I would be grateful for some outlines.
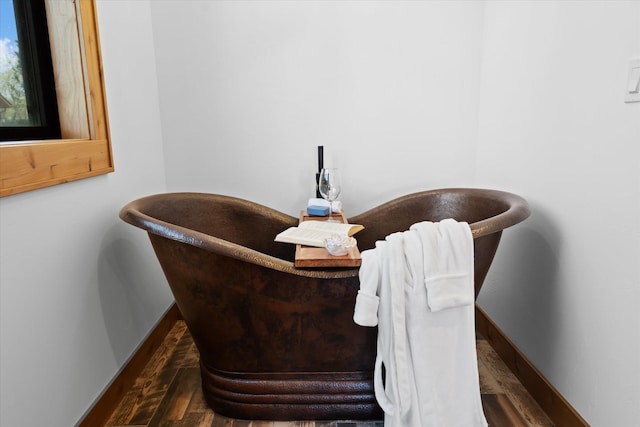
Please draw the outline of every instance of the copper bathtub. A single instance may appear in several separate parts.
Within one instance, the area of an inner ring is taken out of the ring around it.
[[[124,206],[120,213],[122,220],[147,231],[172,292],[199,351],[203,393],[207,402],[215,412],[232,418],[272,420],[380,419],[381,413],[374,396],[372,378],[376,347],[376,329],[357,326],[352,320],[355,298],[359,285],[357,269],[300,269],[293,267],[294,245],[273,242],[276,233],[298,223],[298,218],[245,200],[221,195],[197,193],[168,193],[141,198]],[[529,214],[528,203],[519,196],[501,191],[477,189],[440,189],[406,195],[350,218],[349,222],[362,224],[366,228],[356,236],[361,251],[374,247],[376,241],[393,232],[407,230],[414,222],[452,218],[470,223],[474,238],[475,260],[475,291],[477,296],[495,254],[503,230],[527,218]]]

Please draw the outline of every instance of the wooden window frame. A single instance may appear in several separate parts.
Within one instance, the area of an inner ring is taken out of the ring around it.
[[[113,172],[114,168],[109,131],[105,90],[103,78],[95,0],[77,0],[75,18],[77,26],[78,48],[82,62],[82,76],[73,85],[85,98],[84,110],[79,117],[67,118],[61,115],[61,125],[63,134],[61,139],[0,144],[0,197],[6,196]],[[51,36],[52,54],[56,60],[56,42],[61,43]],[[67,101],[60,100],[64,93],[58,95],[58,105]],[[72,131],[79,126],[87,131]],[[72,130],[65,133],[65,125]],[[58,77],[55,84],[59,86]]]

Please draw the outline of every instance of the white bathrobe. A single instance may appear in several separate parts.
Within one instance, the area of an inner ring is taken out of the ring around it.
[[[377,241],[375,249],[363,251],[360,272],[360,287],[354,312],[354,321],[361,326],[378,326],[377,353],[374,377],[376,398],[385,414],[385,427],[487,427],[480,398],[475,337],[473,262],[473,241],[468,224],[445,219],[439,223],[425,222],[414,224],[408,231],[391,234],[383,241]]]

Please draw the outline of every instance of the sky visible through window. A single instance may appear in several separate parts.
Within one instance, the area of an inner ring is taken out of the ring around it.
[[[30,125],[30,120],[27,108],[25,91],[18,52],[16,21],[15,17],[13,0],[0,0],[0,127]]]
[[[13,0],[0,0],[0,71],[1,71],[8,66],[9,57],[17,48],[17,36],[13,4]]]

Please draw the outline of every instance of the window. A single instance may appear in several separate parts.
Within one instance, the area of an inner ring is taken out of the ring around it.
[[[40,139],[52,139],[61,137],[56,95],[44,0],[2,0],[0,4],[0,92],[3,105],[0,105],[0,141],[14,141]]]
[[[60,137],[37,141],[30,140],[0,144],[0,196],[6,196],[114,171],[111,150],[97,24],[95,0],[80,0],[72,1],[44,0],[46,11],[60,127]],[[0,99],[0,105],[9,99]]]

